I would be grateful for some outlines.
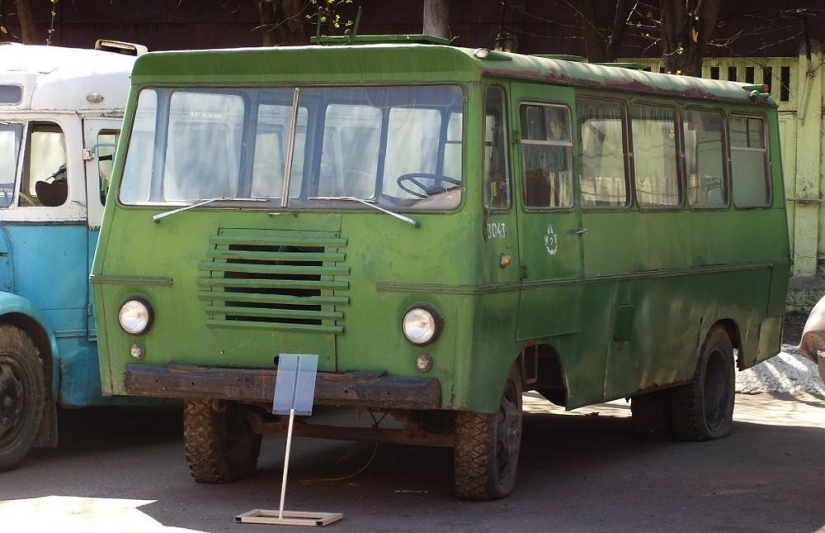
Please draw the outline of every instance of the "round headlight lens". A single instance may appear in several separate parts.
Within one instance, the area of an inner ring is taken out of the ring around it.
[[[132,299],[124,302],[120,308],[118,316],[119,323],[122,329],[127,333],[134,335],[138,335],[144,333],[148,328],[151,323],[152,317],[151,311],[146,303],[140,300]]]
[[[405,314],[402,322],[403,332],[406,338],[412,343],[418,345],[423,345],[428,343],[434,339],[437,332],[438,327],[436,318],[430,310],[423,308],[413,308]]]

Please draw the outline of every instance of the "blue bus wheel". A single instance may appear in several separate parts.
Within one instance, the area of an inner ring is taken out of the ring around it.
[[[41,423],[45,398],[45,386],[43,370],[38,351],[29,336],[17,327],[6,325],[0,325],[0,471],[11,470],[19,465],[33,446]]]

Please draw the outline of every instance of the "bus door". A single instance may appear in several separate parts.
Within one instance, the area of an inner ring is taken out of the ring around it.
[[[513,290],[504,291],[514,299],[517,292],[520,275],[517,251],[517,227],[510,156],[508,148],[511,133],[506,91],[502,85],[490,85],[485,92],[483,172],[484,246],[484,280],[486,284],[497,288],[506,287]],[[506,303],[499,302],[500,308],[513,308],[515,301]]]
[[[512,150],[514,163],[513,172],[518,198],[518,237],[522,290],[520,294],[517,340],[529,340],[576,333],[579,329],[581,279],[583,275],[582,239],[584,234],[574,192],[573,139],[573,93],[571,89],[548,86],[512,84],[513,128],[518,136]]]
[[[88,233],[88,261],[87,272],[90,270],[98,238],[105,198],[110,180],[113,166],[113,159],[122,122],[122,118],[86,118],[83,125],[83,157],[85,165]],[[90,340],[94,340],[96,336],[96,330],[91,307],[92,295],[89,291],[88,322],[88,334]]]

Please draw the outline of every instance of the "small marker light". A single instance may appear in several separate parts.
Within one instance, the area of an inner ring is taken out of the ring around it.
[[[419,370],[423,372],[427,372],[432,369],[433,361],[432,357],[429,354],[425,353],[419,355],[416,359],[416,365]]]
[[[104,101],[104,97],[100,93],[92,92],[92,93],[87,94],[86,99],[89,103],[96,104],[102,103]]]
[[[511,266],[512,262],[512,256],[508,254],[502,254],[500,264],[502,268],[505,268]]]
[[[131,357],[135,360],[142,360],[145,355],[144,349],[141,345],[137,344],[133,344],[130,348],[130,353]]]

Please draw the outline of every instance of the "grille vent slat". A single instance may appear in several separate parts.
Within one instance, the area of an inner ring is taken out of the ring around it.
[[[197,281],[201,289],[197,295],[204,303],[208,327],[220,327],[270,329],[339,334],[343,332],[344,312],[340,309],[349,304],[349,267],[344,264],[346,240],[328,233],[314,232],[248,230],[223,230],[210,240],[210,247],[198,268],[204,273]]]

